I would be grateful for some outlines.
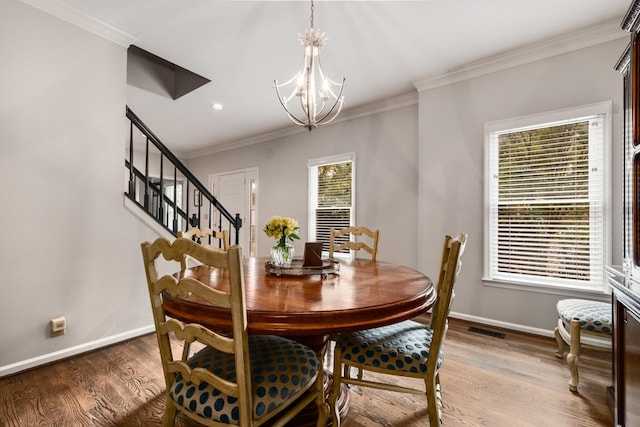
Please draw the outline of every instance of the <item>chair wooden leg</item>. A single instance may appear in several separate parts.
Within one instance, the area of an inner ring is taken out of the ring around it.
[[[324,370],[322,367],[320,373],[321,378],[316,382],[316,391],[318,394],[316,398],[316,403],[318,410],[318,414],[317,427],[326,427],[329,415],[330,407],[329,403],[325,401],[324,386]]]
[[[557,343],[557,346],[556,357],[561,358],[563,357],[565,350],[564,340],[563,339],[559,331],[559,327],[556,327],[554,331],[555,338]]]
[[[177,411],[177,409],[174,403],[170,397],[167,397],[166,406],[163,423],[164,427],[173,427],[175,423],[175,419]]]
[[[339,409],[337,406],[337,399],[340,393],[341,379],[343,373],[341,371],[341,352],[336,345],[334,352],[334,365],[333,372],[334,372],[332,388],[328,400],[330,414],[333,420],[332,427],[340,427],[341,422],[339,413]],[[345,365],[345,370],[348,369],[348,365]]]
[[[441,427],[441,405],[442,407],[441,399],[438,375],[436,373],[431,381],[427,379],[425,380],[426,386],[426,390],[428,406],[429,426],[432,427]]]
[[[435,378],[436,380],[436,399],[438,414],[438,419],[441,424],[442,422],[442,413],[443,405],[442,401],[441,384],[439,378],[439,373],[437,373]]]
[[[351,368],[350,366],[345,364],[343,368],[343,372],[342,374],[344,378],[349,379],[351,378]]]
[[[577,389],[579,381],[578,368],[578,363],[580,352],[580,322],[576,319],[571,320],[571,340],[569,352],[567,356],[567,361],[571,374],[571,379],[569,382],[569,389],[575,392]]]

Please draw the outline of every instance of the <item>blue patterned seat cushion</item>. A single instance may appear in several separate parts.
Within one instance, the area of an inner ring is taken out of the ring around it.
[[[391,370],[417,373],[426,372],[427,359],[429,355],[432,338],[432,330],[421,324],[413,321],[405,321],[397,324],[340,335],[335,343],[341,349],[344,359],[371,366]],[[444,358],[444,349],[438,355],[437,367],[440,367]]]
[[[249,337],[252,388],[254,405],[253,413],[256,420],[272,411],[297,394],[305,387],[314,381],[319,371],[320,361],[311,349],[299,343],[282,337],[259,335]],[[204,381],[198,386],[185,381],[179,373],[169,390],[169,394],[176,404],[185,410],[219,422],[238,425],[239,421],[238,399],[228,396]],[[236,382],[234,355],[220,352],[207,346],[191,357],[188,362],[191,368],[204,367],[221,377]]]
[[[570,326],[571,320],[575,318],[579,320],[581,329],[611,335],[612,333],[612,309],[611,304],[602,302],[579,299],[564,299],[557,302],[557,309],[559,317],[561,317],[566,330],[570,332]]]

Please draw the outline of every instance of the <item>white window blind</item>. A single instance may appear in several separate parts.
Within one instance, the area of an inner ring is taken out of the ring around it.
[[[309,162],[309,240],[325,243],[323,250],[328,251],[329,234],[331,228],[341,229],[349,226],[353,223],[354,179],[354,153],[340,156],[313,160]]]
[[[608,249],[607,176],[608,114],[598,112],[588,115],[514,128],[488,131],[488,159],[487,194],[488,214],[486,219],[487,255],[485,262],[485,275],[490,279],[529,284],[603,290],[605,282],[604,267],[608,260]],[[561,115],[567,116],[568,110]]]

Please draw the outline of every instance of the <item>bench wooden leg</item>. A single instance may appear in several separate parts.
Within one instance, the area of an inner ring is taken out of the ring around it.
[[[567,356],[567,361],[571,374],[571,379],[569,382],[569,389],[575,392],[577,389],[579,381],[578,368],[578,363],[580,352],[580,321],[574,318],[571,322],[571,340],[569,353]]]
[[[555,338],[557,343],[557,346],[556,357],[560,358],[564,358],[563,357],[565,350],[564,341],[561,335],[558,327],[556,327],[554,331]]]

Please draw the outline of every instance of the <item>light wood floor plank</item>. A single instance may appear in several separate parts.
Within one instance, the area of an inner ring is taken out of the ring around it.
[[[565,361],[555,357],[555,340],[451,319],[445,346],[446,356],[441,372],[444,426],[548,427],[563,426],[596,427],[613,425],[613,417],[607,405],[606,387],[612,384],[611,356],[605,353],[584,351],[579,362],[580,382],[578,394],[570,392],[567,385],[570,375]],[[12,427],[39,426],[161,426],[166,395],[155,335],[151,334],[63,361],[0,379],[0,426]],[[427,425],[426,397],[353,387],[351,391],[351,408],[343,426],[348,427],[414,427]],[[504,339],[467,331],[470,325],[505,333]],[[196,425],[180,416],[176,426],[185,427]],[[402,384],[412,380],[401,378],[394,381]]]

